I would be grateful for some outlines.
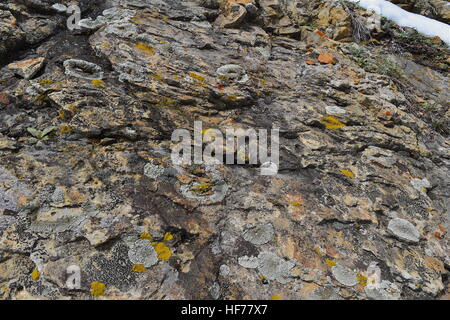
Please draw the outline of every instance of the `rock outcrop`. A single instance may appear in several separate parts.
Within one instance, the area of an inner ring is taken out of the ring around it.
[[[450,227],[449,50],[441,40],[425,38],[412,30],[405,30],[350,3],[335,1],[230,0],[150,0],[92,1],[58,0],[5,0],[0,5],[0,299],[42,298],[47,299],[269,299],[274,296],[290,299],[449,299],[450,242],[447,231]],[[193,130],[194,121],[202,121],[204,129],[280,129],[280,164],[277,176],[260,176],[256,165],[178,165],[171,162],[172,132],[177,129]],[[80,5],[83,21],[81,29],[66,29],[69,6]],[[448,23],[445,12],[431,10],[430,15]],[[74,274],[80,278],[77,289],[67,283]],[[437,10],[441,1],[424,1]],[[396,1],[407,4],[420,1]]]

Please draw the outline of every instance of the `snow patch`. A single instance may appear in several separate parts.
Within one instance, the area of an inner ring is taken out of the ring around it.
[[[395,22],[400,26],[413,28],[424,35],[432,37],[437,36],[450,46],[450,25],[425,17],[421,15],[409,12],[386,0],[348,0],[359,5],[367,10],[371,10],[378,14]]]

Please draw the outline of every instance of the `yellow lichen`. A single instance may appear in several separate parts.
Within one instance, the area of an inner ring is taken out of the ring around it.
[[[189,76],[192,78],[200,82],[205,82],[206,78],[205,80],[205,77],[202,76],[193,72],[191,72],[190,71]]]
[[[205,183],[201,183],[191,188],[191,192],[192,191],[196,193],[203,193],[208,191],[211,190],[212,186],[211,184]]]
[[[150,77],[158,81],[162,81],[164,80],[163,76],[159,73],[155,73],[153,74],[149,74]]]
[[[104,82],[103,80],[92,80],[92,85],[96,88],[103,88],[105,87]]]
[[[323,253],[320,247],[316,247],[315,250],[318,255],[322,257],[323,255],[324,257],[325,253]]]
[[[169,247],[168,247],[162,242],[154,242],[152,244],[160,260],[167,260],[171,257],[172,253]]]
[[[335,130],[341,128],[345,126],[346,125],[337,119],[331,116],[327,116],[320,119],[320,122],[325,125],[326,128],[331,130]]]
[[[173,239],[173,236],[170,232],[166,232],[164,236],[164,241],[169,241]]]
[[[148,240],[150,241],[152,240],[152,236],[148,233],[147,232],[143,232],[140,236],[140,239],[144,240]]]
[[[336,264],[336,261],[326,258],[325,261],[326,265],[330,267],[336,266],[337,262]]]
[[[277,295],[275,295],[270,298],[273,300],[282,300],[282,297]]]
[[[146,44],[142,42],[137,42],[136,44],[136,48],[140,50],[145,52],[150,55],[154,55],[155,54],[155,50],[153,48]]]
[[[91,288],[90,292],[93,297],[98,297],[104,295],[105,290],[106,286],[104,283],[98,282],[97,281],[91,283]]]
[[[290,204],[295,207],[299,207],[303,204],[302,203],[298,201],[294,201]]]
[[[32,280],[36,280],[35,281],[39,279],[40,277],[40,271],[39,273],[38,269],[34,269],[31,275]]]
[[[47,79],[42,79],[38,80],[38,83],[43,86],[51,85],[54,84],[54,81]]]
[[[368,278],[362,274],[361,273],[357,273],[356,279],[357,279],[359,283],[363,286],[366,286],[367,284]]]
[[[62,125],[61,125],[60,129],[60,133],[63,134],[70,134],[74,131],[73,130],[69,125],[64,125],[66,124]]]
[[[145,272],[146,270],[145,266],[141,264],[135,264],[134,266],[133,264],[132,270],[135,272],[142,273],[140,272]]]
[[[351,179],[353,179],[355,177],[354,173],[348,170],[344,169],[339,169],[341,173],[345,175],[347,177]]]

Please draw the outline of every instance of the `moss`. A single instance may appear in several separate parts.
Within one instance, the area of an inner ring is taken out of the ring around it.
[[[154,242],[152,244],[156,252],[159,259],[162,260],[167,260],[171,257],[172,253],[169,247],[168,247],[162,242]]]
[[[339,169],[342,174],[343,174],[347,177],[351,179],[353,179],[355,176],[356,175],[352,172],[348,170],[344,169]]]
[[[35,281],[39,279],[40,277],[40,271],[39,273],[38,269],[34,269],[32,273],[31,274],[31,279]]]
[[[346,125],[334,117],[330,116],[328,116],[320,119],[320,122],[327,128],[325,129],[334,130],[339,129],[345,126]]]
[[[140,264],[135,264],[134,266],[133,264],[132,270],[135,272],[141,273],[146,271],[146,269],[144,265]]]
[[[98,297],[104,295],[106,287],[107,286],[103,283],[95,281],[97,282],[91,282],[91,288],[90,292],[93,297]]]

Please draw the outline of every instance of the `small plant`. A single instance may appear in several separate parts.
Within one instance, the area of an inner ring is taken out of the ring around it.
[[[27,128],[27,131],[34,137],[29,140],[33,143],[36,143],[40,141],[44,141],[48,140],[48,136],[51,132],[55,130],[57,128],[54,126],[50,126],[41,131],[34,128]]]

